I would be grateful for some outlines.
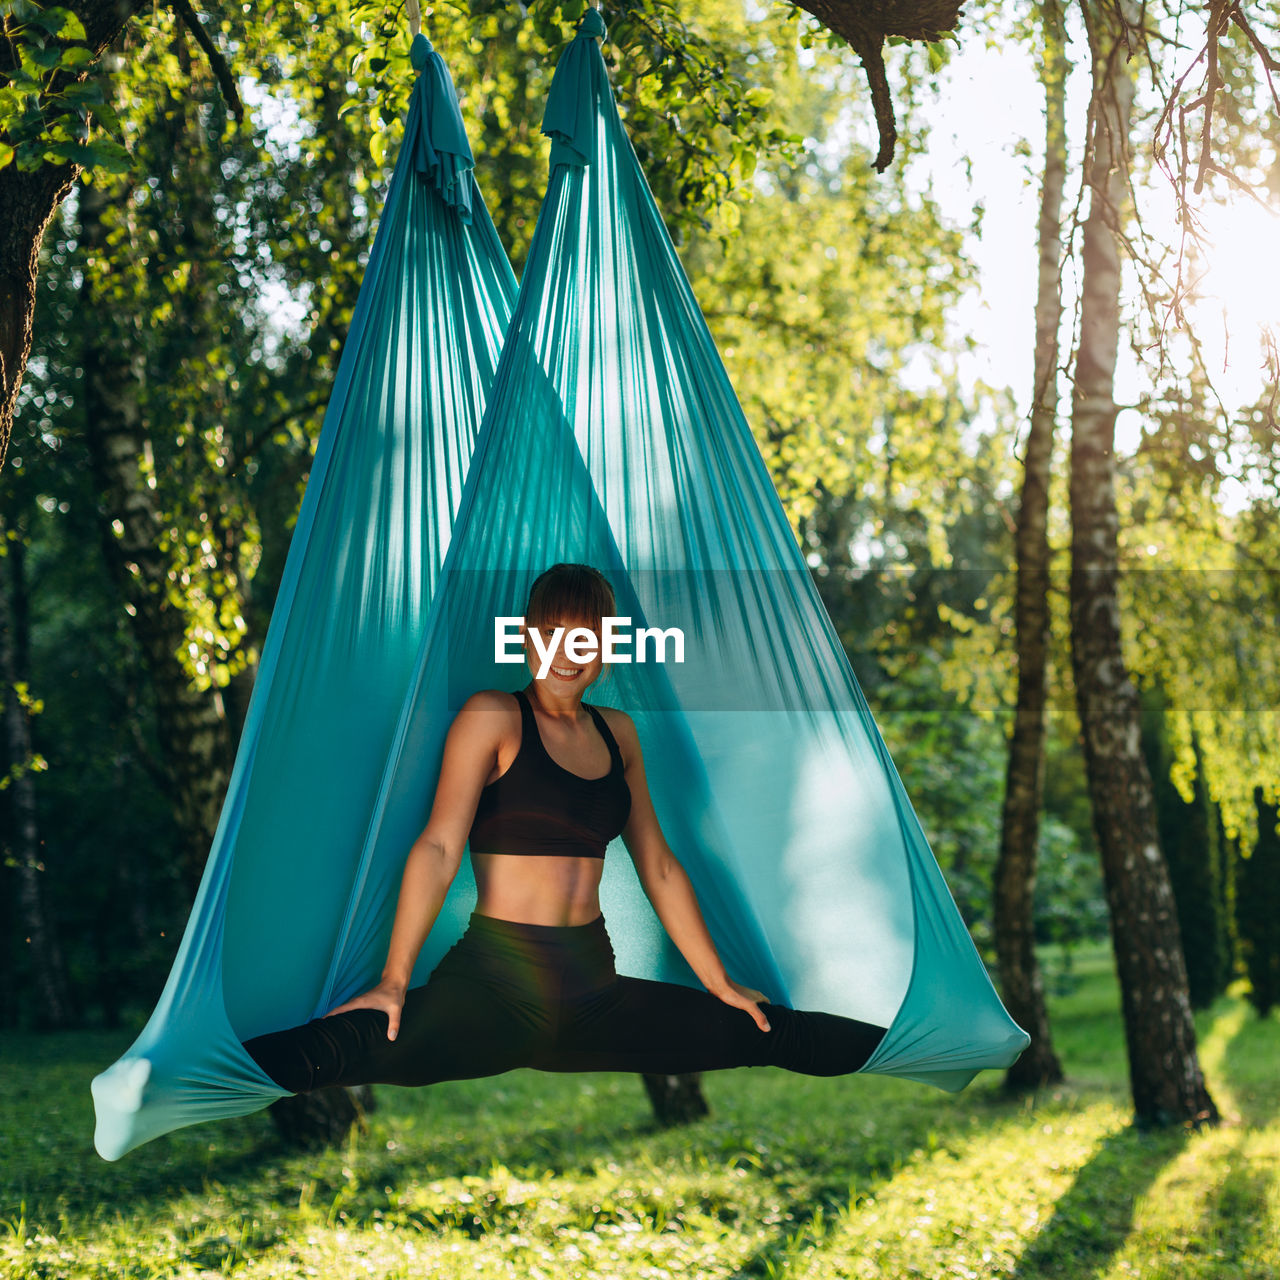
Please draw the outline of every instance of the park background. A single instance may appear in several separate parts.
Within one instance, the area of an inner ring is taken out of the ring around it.
[[[899,137],[891,165],[872,170],[879,140],[858,58],[794,10],[633,5],[609,15],[623,115],[810,566],[970,930],[998,979],[995,892],[1018,673],[1015,619],[1018,514],[1035,403],[1048,403],[1060,429],[1046,508],[1047,689],[1033,922],[1061,1079],[1006,1089],[993,1073],[954,1098],[892,1080],[817,1081],[744,1071],[702,1082],[712,1114],[692,1127],[658,1130],[636,1079],[517,1076],[414,1093],[379,1088],[377,1109],[328,1150],[292,1153],[266,1115],[170,1134],[109,1167],[92,1154],[88,1079],[127,1046],[162,985],[202,868],[321,417],[390,170],[409,76],[403,15],[374,5],[201,9],[244,105],[240,123],[181,14],[150,10],[132,21],[92,78],[118,125],[79,153],[93,175],[62,200],[42,240],[34,336],[0,488],[5,606],[4,867],[0,884],[0,1256],[16,1275],[431,1274],[1260,1276],[1280,1267],[1275,1001],[1280,961],[1276,819],[1276,368],[1260,328],[1276,318],[1274,222],[1235,190],[1246,184],[1277,205],[1276,117],[1254,49],[1235,27],[1222,39],[1223,101],[1211,131],[1217,170],[1193,205],[1216,242],[1187,238],[1172,182],[1151,154],[1168,91],[1204,43],[1206,9],[1160,9],[1151,63],[1136,59],[1131,195],[1125,204],[1116,462],[1125,658],[1141,688],[1142,744],[1183,941],[1201,1065],[1223,1120],[1136,1127],[1071,656],[1067,440],[1084,274],[1082,170],[1092,86],[1083,8],[968,6],[953,41],[907,42],[887,50]],[[457,79],[483,191],[518,274],[547,174],[539,120],[551,69],[580,5],[438,7],[426,23]],[[1052,393],[1034,376],[1046,95],[1061,94],[1066,185]]]

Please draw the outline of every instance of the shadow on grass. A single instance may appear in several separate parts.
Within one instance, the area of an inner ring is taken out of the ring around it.
[[[1192,1243],[1205,1257],[1213,1270],[1232,1275],[1263,1275],[1260,1259],[1272,1239],[1269,1196],[1274,1173],[1271,1163],[1247,1157],[1242,1140],[1234,1146],[1228,1158],[1226,1175],[1205,1207],[1198,1233]]]
[[[728,1089],[721,1105],[719,1082],[711,1086],[712,1119],[684,1130],[664,1131],[655,1126],[638,1077],[582,1079],[525,1073],[411,1090],[378,1087],[378,1109],[352,1144],[304,1155],[284,1145],[263,1113],[177,1129],[111,1163],[100,1159],[91,1146],[94,1120],[88,1080],[119,1052],[120,1036],[84,1032],[14,1037],[0,1054],[6,1086],[0,1106],[0,1223],[23,1220],[34,1228],[69,1221],[88,1234],[121,1215],[137,1222],[163,1218],[192,1196],[191,1217],[199,1221],[214,1190],[223,1216],[295,1213],[301,1187],[316,1204],[341,1201],[345,1221],[355,1227],[385,1214],[390,1187],[462,1179],[501,1165],[517,1178],[588,1177],[608,1162],[642,1156],[678,1169],[686,1159],[710,1167],[741,1165],[798,1191],[786,1199],[806,1207],[811,1187],[823,1188],[816,1201],[848,1203],[850,1159],[869,1175],[949,1123],[944,1115],[887,1117],[876,1111],[879,1130],[874,1140],[851,1142],[833,1130],[824,1145],[804,1143],[776,1113],[762,1119]],[[502,1225],[503,1213],[491,1205],[489,1213],[419,1226],[453,1226],[472,1235]],[[735,1221],[741,1206],[707,1202],[705,1211]]]
[[[1280,1080],[1274,1067],[1280,1052],[1280,1021],[1274,1016],[1260,1019],[1251,1008],[1246,1008],[1236,1030],[1227,1044],[1216,1072],[1226,1085],[1243,1124],[1252,1128],[1264,1127],[1273,1122],[1280,1105]]]
[[[1072,1185],[1057,1201],[1052,1215],[1023,1252],[1013,1273],[1017,1280],[1055,1280],[1064,1275],[1081,1276],[1102,1274],[1132,1230],[1136,1200],[1152,1186],[1164,1167],[1182,1151],[1188,1139],[1185,1130],[1145,1131],[1131,1126],[1109,1135],[1077,1173]]]
[[[983,1127],[993,1117],[1015,1114],[1023,1108],[1024,1099],[1007,1096],[994,1081],[988,1088],[970,1090],[961,1103],[957,1098],[931,1108],[912,1101],[900,1109],[889,1107],[880,1113],[882,1124],[873,1143],[860,1143],[848,1153],[853,1157],[840,1163],[838,1177],[832,1167],[812,1169],[810,1178],[779,1187],[785,1198],[785,1220],[775,1234],[739,1264],[729,1280],[768,1280],[788,1272],[789,1261],[811,1245],[821,1248],[828,1223],[854,1212],[882,1186],[928,1152],[949,1146],[956,1138],[969,1139],[976,1123]],[[777,1184],[778,1171],[772,1171]]]

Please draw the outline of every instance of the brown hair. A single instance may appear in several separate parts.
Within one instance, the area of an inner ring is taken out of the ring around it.
[[[525,613],[526,624],[540,628],[547,620],[574,621],[589,626],[599,635],[603,617],[613,615],[616,607],[613,589],[601,572],[589,565],[563,562],[552,565],[532,583]]]

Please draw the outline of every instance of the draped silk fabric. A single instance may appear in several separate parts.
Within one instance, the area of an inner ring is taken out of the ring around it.
[[[516,281],[471,173],[472,159],[449,71],[421,35],[410,52],[419,73],[406,118],[406,130],[331,394],[217,831],[178,955],[156,1009],[130,1051],[93,1081],[97,1150],[109,1160],[178,1125],[256,1111],[282,1094],[241,1049],[240,1038],[326,1012],[348,915],[361,912],[360,856],[459,503],[516,293]]]
[[[475,689],[523,687],[528,668],[496,660],[495,619],[520,615],[532,578],[556,560],[594,563],[612,581],[625,627],[667,630],[666,659],[610,663],[586,700],[621,707],[636,720],[650,792],[666,839],[688,872],[729,973],[779,1002],[888,1024],[890,1031],[865,1068],[959,1090],[982,1068],[1009,1066],[1029,1041],[1002,1007],[949,893],[809,573],[618,117],[598,46],[604,23],[590,10],[557,68],[543,124],[552,141],[552,173],[510,325],[511,277],[471,179],[462,132],[431,125],[458,112],[446,71],[433,53],[427,58],[320,442],[219,829],[181,950],[156,1012],[129,1053],[94,1081],[98,1152],[110,1159],[177,1125],[255,1110],[280,1096],[238,1041],[312,1018],[376,982],[385,957],[404,857],[431,809],[447,728]],[[697,985],[648,905],[620,840],[607,857],[600,897],[621,972]],[[420,984],[463,929],[475,889],[464,869],[422,951],[412,981]]]

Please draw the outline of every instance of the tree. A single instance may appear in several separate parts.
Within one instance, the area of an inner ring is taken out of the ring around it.
[[[1152,776],[1160,841],[1167,863],[1178,916],[1180,938],[1187,967],[1190,1002],[1195,1010],[1209,1007],[1226,986],[1230,976],[1226,925],[1222,915],[1217,826],[1199,768],[1193,775],[1190,799],[1185,799],[1173,779],[1175,762],[1166,727],[1168,697],[1159,685],[1152,685],[1141,692],[1143,753]]]
[[[145,5],[139,0],[84,0],[73,7],[44,16],[35,4],[3,6],[4,40],[0,40],[0,466],[7,454],[16,401],[30,348],[39,247],[49,221],[85,164],[104,162],[113,157],[95,152],[87,143],[88,123],[96,104],[73,91],[85,80],[89,67]],[[19,148],[31,151],[25,165]]]
[[[99,499],[99,539],[104,559],[122,597],[155,691],[161,749],[179,828],[188,839],[183,861],[188,887],[195,893],[233,761],[234,732],[217,687],[193,685],[182,662],[187,627],[179,596],[171,590],[169,557],[160,548],[167,525],[160,492],[146,460],[154,457],[151,423],[146,422],[139,397],[139,376],[145,365],[140,349],[128,350],[106,322],[86,327],[83,351],[82,423]],[[109,228],[104,216],[114,200],[101,182],[80,189],[78,204],[78,242],[89,259],[106,259]],[[109,278],[87,269],[80,284],[84,315],[107,312],[101,285],[114,289]]]
[[[133,679],[150,693],[161,749],[156,753],[183,839],[189,901],[213,836],[246,695],[234,700],[236,675],[250,675],[255,656],[246,618],[268,616],[311,447],[307,435],[289,429],[293,419],[315,416],[345,331],[372,222],[351,190],[363,181],[363,166],[348,159],[368,146],[345,146],[358,119],[338,119],[346,82],[323,65],[335,43],[347,63],[346,39],[295,42],[315,58],[298,84],[321,123],[295,162],[271,158],[261,136],[225,135],[219,124],[219,99],[201,92],[183,28],[158,27],[146,66],[171,92],[140,94],[143,65],[116,56],[100,83],[132,127],[136,170],[116,178],[100,173],[76,193],[47,283],[72,314],[95,314],[95,326],[67,325],[58,344],[46,346],[31,385],[43,441],[87,443],[99,550],[113,577],[141,659]],[[311,330],[272,343],[259,273],[268,251],[271,263],[311,282]],[[285,1099],[272,1114],[293,1141],[344,1132],[373,1099],[327,1091],[300,1104]],[[292,227],[273,206],[290,197],[314,212],[304,226]],[[262,553],[258,530],[264,523],[275,555]],[[328,164],[310,164],[312,149],[320,149]],[[332,244],[341,243],[344,254],[330,266]]]
[[[84,166],[128,167],[123,148],[100,131],[113,126],[112,109],[86,80],[98,57],[148,8],[136,0],[78,0],[45,10],[31,0],[15,0],[2,9],[6,39],[0,42],[0,219],[0,466],[7,452],[17,395],[29,353],[38,249],[50,218]],[[767,93],[724,74],[723,51],[685,22],[673,0],[627,9],[615,20],[613,42],[624,77],[624,100],[642,135],[652,138],[692,219],[727,195],[737,177],[749,177],[757,151],[790,142],[766,118]],[[812,12],[840,39],[855,47],[868,71],[882,138],[878,167],[887,167],[896,135],[882,49],[886,38],[935,41],[953,26],[960,6],[953,0],[911,0],[869,7],[844,0],[814,0]],[[526,18],[555,54],[572,35],[568,25],[585,7],[581,0],[540,0],[532,6],[479,0],[469,21],[503,10]],[[243,115],[228,57],[186,0],[178,0],[173,11],[199,44],[233,113]],[[390,60],[363,49],[357,56],[361,88],[391,102],[382,114],[389,121],[400,117],[407,84],[393,85],[383,74]],[[246,28],[251,47],[259,47],[281,20],[273,9],[262,13],[233,6],[221,17],[232,32]],[[384,47],[403,41],[401,7],[378,2],[353,5],[358,16],[371,18]],[[707,138],[718,131],[734,135],[730,150],[707,145]]]
[[[1072,661],[1095,826],[1102,858],[1123,1009],[1135,1118],[1140,1125],[1217,1123],[1218,1113],[1200,1069],[1174,900],[1159,842],[1150,775],[1141,754],[1138,696],[1123,659],[1118,588],[1114,377],[1120,322],[1120,228],[1130,173],[1130,124],[1134,87],[1124,56],[1129,31],[1142,20],[1135,3],[1125,0],[1117,10],[1091,1],[1086,7],[1093,69],[1093,101],[1088,170],[1090,209],[1083,229],[1081,322],[1072,413],[1070,500],[1072,530],[1070,586]]]
[[[1066,173],[1066,28],[1059,0],[1045,0],[1040,9],[1045,45],[1042,79],[1046,96],[1046,143],[1039,223],[1039,257],[1033,395],[1016,532],[1017,575],[1015,629],[1018,652],[1018,687],[1006,776],[999,855],[995,873],[995,931],[1002,994],[1012,1017],[1031,1035],[1031,1044],[1005,1074],[1005,1087],[1013,1090],[1061,1081],[1063,1072],[1052,1045],[1042,978],[1034,947],[1034,897],[1043,785],[1050,572],[1048,525],[1051,468],[1058,399],[1059,331],[1061,324],[1061,209]]]

